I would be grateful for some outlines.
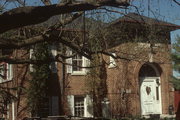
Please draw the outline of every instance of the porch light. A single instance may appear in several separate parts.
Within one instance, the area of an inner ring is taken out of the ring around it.
[[[156,82],[159,87],[160,83],[159,79],[156,79]]]
[[[104,104],[109,104],[110,102],[108,98],[103,98],[105,99],[101,102]]]

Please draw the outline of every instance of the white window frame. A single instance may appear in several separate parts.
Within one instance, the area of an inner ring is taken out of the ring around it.
[[[12,101],[12,107],[11,105],[12,109],[12,120],[15,120],[15,101]]]
[[[49,45],[49,54],[53,56],[51,57],[54,58],[57,56],[57,47],[55,45],[51,45],[50,47]],[[58,69],[57,68],[57,62],[54,61],[53,63],[52,61],[49,67],[51,69],[52,73],[57,73]],[[29,58],[33,60],[34,59],[36,58],[33,56],[34,52],[34,50],[32,47],[29,52]],[[33,64],[30,64],[29,67],[30,72],[34,72]]]
[[[75,116],[75,98],[78,97],[83,97],[84,99],[83,98],[84,104],[84,116],[81,117],[93,117],[93,107],[92,109],[93,106],[93,99],[89,96],[91,95],[68,95],[67,98],[70,111],[71,115],[74,116]],[[89,109],[90,107],[91,109]]]
[[[87,58],[83,56],[82,57],[82,66],[81,70],[79,71],[73,70],[73,65],[72,68],[72,74],[70,75],[86,75],[87,71],[86,70],[88,69],[84,68],[83,67],[87,67],[87,63],[86,62]],[[73,57],[72,59],[72,66],[73,64]]]
[[[0,83],[5,83],[3,82],[11,81],[13,78],[13,69],[12,64],[5,63],[1,63],[1,65],[5,65],[5,70],[6,70],[4,74],[5,74],[6,78],[5,79],[1,77],[0,78]]]
[[[67,73],[70,73],[72,75],[86,75],[88,71],[88,69],[87,68],[83,68],[84,67],[88,67],[90,64],[90,60],[83,56],[82,55],[82,70],[81,71],[77,71],[73,70],[73,58],[70,58],[66,59],[67,67],[66,65]],[[72,55],[72,51],[70,49],[68,52],[67,50],[67,55],[70,55],[68,56]]]
[[[83,67],[83,56],[77,54],[77,56],[76,54],[73,58],[72,56],[72,69],[73,73],[77,73],[75,72],[80,73],[83,71],[83,68],[80,67]],[[74,67],[75,67],[78,69],[81,69],[79,70],[74,70]],[[76,64],[77,66],[74,66],[74,61],[75,62],[78,64]],[[79,61],[81,64],[79,64],[79,67],[78,65]]]
[[[117,65],[115,60],[111,55],[109,59],[109,64],[108,68],[115,68]],[[114,56],[116,56],[116,53],[110,53]]]
[[[53,59],[54,57],[54,60],[57,55],[57,48],[55,44],[54,44],[49,47],[50,53],[52,56]],[[58,69],[57,68],[57,62],[51,62],[50,67],[50,68],[52,72],[53,73],[57,73]]]
[[[74,96],[74,115],[78,117],[84,117],[85,115],[85,97],[83,96]],[[83,113],[83,115],[81,116],[76,115],[76,110],[77,108],[82,109],[83,109],[83,111],[81,110]],[[79,103],[84,103],[82,105],[78,104],[80,105],[76,105],[76,101],[77,103],[76,99],[82,99],[83,101]]]
[[[30,49],[29,54],[29,58],[32,59],[33,59],[34,49]],[[34,71],[33,64],[29,64],[29,68],[30,72],[33,72]]]

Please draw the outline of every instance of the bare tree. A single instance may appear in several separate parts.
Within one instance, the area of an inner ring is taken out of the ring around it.
[[[91,60],[94,54],[103,54],[111,57],[115,59],[123,59],[128,61],[133,60],[140,61],[148,61],[149,59],[147,55],[143,56],[144,51],[148,53],[151,49],[151,47],[147,48],[142,48],[136,44],[125,44],[123,47],[124,49],[120,51],[107,51],[107,47],[108,41],[105,41],[107,36],[114,39],[114,35],[117,35],[118,30],[111,32],[105,30],[102,34],[97,37],[95,30],[92,36],[88,38],[86,42],[79,41],[76,39],[82,37],[80,34],[88,32],[85,30],[78,31],[79,33],[76,33],[77,31],[69,32],[71,30],[67,30],[66,27],[67,26],[74,21],[84,14],[84,11],[95,10],[104,10],[107,12],[114,12],[124,14],[124,13],[113,10],[107,9],[106,7],[126,8],[130,5],[128,0],[98,0],[94,1],[89,0],[83,1],[74,1],[70,0],[61,2],[56,4],[52,4],[51,0],[40,0],[45,5],[41,6],[26,6],[26,0],[12,0],[20,5],[20,7],[14,8],[10,10],[3,10],[2,6],[2,14],[0,14],[0,48],[3,50],[8,50],[27,49],[28,52],[30,46],[40,43],[44,42],[53,43],[60,43],[70,48],[74,51],[76,51],[76,53],[70,56],[66,56],[63,52],[56,55],[56,56],[45,61],[41,60],[35,60],[27,58],[10,57],[7,55],[0,55],[0,62],[6,62],[12,64],[31,64],[50,63],[55,61],[60,62],[64,64],[69,64],[62,60],[67,58],[72,57],[76,54],[80,54]],[[67,16],[55,23],[54,23],[47,27],[40,28],[38,25],[41,23],[45,22],[49,19],[56,15],[64,15],[68,14]],[[87,44],[92,40],[90,39],[102,39],[100,42],[103,47],[95,51],[90,48]],[[118,53],[116,56],[111,53],[113,52]],[[133,52],[138,47],[139,51]],[[146,38],[150,39],[149,36],[151,35],[147,35]],[[67,37],[67,35],[73,36],[73,37]],[[126,35],[122,33],[118,33],[118,34]],[[143,57],[139,60],[139,56]],[[100,11],[95,11],[97,14]],[[148,41],[152,46],[151,41]],[[7,0],[6,3],[11,1]],[[108,34],[114,34],[111,36]],[[90,67],[96,67],[95,65]]]

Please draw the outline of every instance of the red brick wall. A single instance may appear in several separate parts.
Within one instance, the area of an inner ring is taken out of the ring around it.
[[[141,113],[140,105],[139,78],[139,71],[142,65],[148,62],[148,50],[142,50],[136,53],[136,58],[133,58],[133,56],[124,54],[124,52],[128,52],[133,54],[136,46],[131,44],[132,46],[128,48],[129,43],[112,48],[116,50],[118,54],[126,58],[133,59],[129,61],[124,59],[120,59],[116,60],[117,67],[113,68],[108,68],[108,65],[106,66],[107,70],[107,78],[106,82],[107,82],[108,93],[107,95],[110,101],[110,109],[114,115],[123,114],[140,115]],[[63,95],[65,100],[65,98],[68,94],[73,95],[81,95],[86,94],[87,90],[85,84],[87,79],[86,76],[81,75],[77,76],[78,75],[65,74],[63,81],[63,77],[62,68],[62,64],[58,64],[58,72],[57,76],[52,77],[52,80],[49,85],[51,86],[49,95],[57,95],[61,96],[60,92],[66,92]],[[158,51],[154,56],[154,62],[157,63],[162,71],[160,78],[161,77],[162,106],[163,114],[168,114],[168,107],[174,103],[173,98],[174,96],[171,90],[171,86],[169,82],[170,81],[170,77],[172,73],[171,63],[169,59],[169,53],[166,51]],[[14,76],[14,81],[12,81],[14,87],[20,85],[24,87],[28,87],[28,83],[27,81],[31,77],[27,74],[29,70],[28,66],[24,65],[15,65],[14,70],[15,75]],[[19,120],[26,116],[30,115],[27,109],[26,98],[26,94],[23,94],[23,90],[18,93],[18,100],[16,103],[16,108],[17,112],[16,115]],[[122,94],[123,89],[130,89],[132,93]],[[107,63],[109,62],[109,56],[103,56]],[[19,57],[23,57],[23,54],[18,54]],[[64,100],[64,105],[66,103]]]
[[[175,99],[174,100],[175,104],[175,108],[176,118],[178,120],[180,119],[180,91],[174,91],[174,95]]]
[[[112,68],[108,68],[108,65],[106,66],[107,70],[107,80],[108,94],[107,94],[110,100],[110,108],[113,114],[116,115],[122,114],[131,115],[139,115],[141,114],[140,103],[140,94],[139,89],[140,85],[139,80],[139,71],[143,64],[148,63],[148,55],[149,51],[146,49],[141,49],[140,53],[137,52],[137,56],[138,57],[134,58],[131,56],[126,55],[122,53],[125,52],[131,52],[133,53],[135,45],[134,47],[131,46],[129,50],[127,47],[129,43],[121,45],[120,45],[112,49],[120,52],[117,52],[117,54],[122,55],[124,55],[125,58],[129,58],[128,57],[133,60],[129,60],[131,61],[120,59],[116,60],[117,66],[118,67]],[[169,58],[168,46],[162,46],[168,51],[165,51],[161,49],[161,51],[156,50],[156,54],[154,56],[154,62],[158,69],[160,69],[161,74],[160,78],[161,82],[161,86],[162,106],[162,110],[163,114],[168,114],[168,111],[169,105],[174,105],[173,102],[174,95],[172,94],[170,81],[171,79],[170,77],[172,73],[171,63]],[[67,94],[78,95],[85,94],[86,87],[85,86],[85,80],[87,80],[85,76],[75,76],[68,74],[66,81],[68,83]],[[130,89],[131,93],[124,94],[121,92],[125,89]],[[109,56],[103,56],[107,63],[109,62]]]

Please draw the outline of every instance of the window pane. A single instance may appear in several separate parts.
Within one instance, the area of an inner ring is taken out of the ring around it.
[[[75,107],[74,105],[75,109],[75,116],[78,116],[83,117],[84,115],[84,97],[75,97],[75,105],[74,103]]]
[[[159,100],[159,87],[156,87],[156,99]]]
[[[4,64],[0,65],[0,74],[3,75],[4,75]]]
[[[6,76],[7,78],[6,72],[7,74],[7,65],[8,64],[4,63],[0,65],[0,72],[1,76],[0,77],[1,79],[6,80],[7,79]]]
[[[83,68],[82,64],[83,64],[82,56],[78,55],[77,54],[74,58],[73,56],[73,62],[72,60],[73,67],[73,71],[82,71],[82,66]]]

